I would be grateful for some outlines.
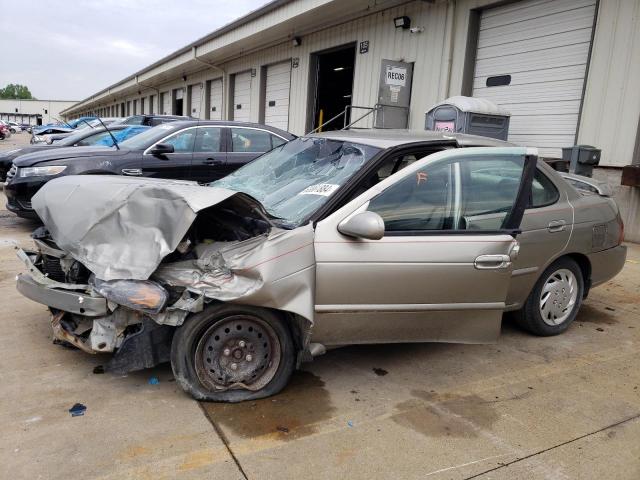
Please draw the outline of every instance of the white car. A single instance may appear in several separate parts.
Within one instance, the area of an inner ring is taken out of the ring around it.
[[[8,126],[12,134],[20,133],[22,132],[22,128],[21,127],[18,123],[12,121],[9,121],[5,122]]]

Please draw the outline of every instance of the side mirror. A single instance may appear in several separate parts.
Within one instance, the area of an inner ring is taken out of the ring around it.
[[[149,153],[152,155],[156,156],[160,156],[171,153],[174,153],[174,146],[170,144],[164,143],[158,143],[151,149]]]
[[[376,212],[366,211],[357,214],[341,222],[338,226],[338,231],[343,234],[351,237],[368,239],[371,240],[380,240],[384,235],[385,229],[384,220]]]

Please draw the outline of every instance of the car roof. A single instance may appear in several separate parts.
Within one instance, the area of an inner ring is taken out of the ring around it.
[[[232,121],[214,120],[199,120],[180,120],[166,124],[176,128],[182,128],[188,126],[230,126],[256,128],[269,131],[289,139],[297,138],[293,134],[275,127],[257,123]]]
[[[513,143],[487,137],[466,134],[420,130],[396,129],[371,129],[341,130],[310,134],[309,137],[325,138],[362,144],[385,149],[411,143],[457,143],[458,146],[465,147],[477,146],[498,147],[514,146]]]

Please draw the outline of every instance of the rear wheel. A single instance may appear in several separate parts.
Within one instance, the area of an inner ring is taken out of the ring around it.
[[[581,270],[574,260],[564,257],[556,261],[545,270],[539,279],[521,311],[516,312],[516,320],[521,327],[535,335],[546,336],[556,335],[565,331],[574,320],[577,315],[582,301],[584,289],[584,281]]]
[[[198,400],[232,402],[262,398],[279,392],[287,383],[294,369],[295,357],[294,345],[286,323],[274,312],[253,307],[222,304],[210,307],[188,319],[175,333],[172,344],[171,361],[174,374],[181,387]]]

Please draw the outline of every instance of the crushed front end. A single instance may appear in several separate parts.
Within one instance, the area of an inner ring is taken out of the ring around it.
[[[103,282],[97,279],[79,262],[57,247],[42,228],[33,233],[35,249],[30,251],[18,249],[16,253],[28,269],[17,277],[17,289],[24,296],[49,307],[54,338],[92,354],[101,353],[116,353],[105,368],[118,374],[150,367],[168,360],[173,329],[153,319],[172,301],[171,293],[154,281],[122,280]]]

